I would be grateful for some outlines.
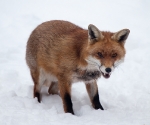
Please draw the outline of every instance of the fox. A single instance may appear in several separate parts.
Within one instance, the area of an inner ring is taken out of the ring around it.
[[[110,77],[115,68],[123,62],[125,57],[126,51],[124,46],[130,32],[130,29],[122,29],[117,32],[103,31],[99,30],[95,25],[89,24],[87,29],[82,28],[68,21],[60,20],[53,20],[44,22],[36,27],[32,32],[27,42],[26,51],[26,62],[29,68],[32,79],[34,83],[33,93],[33,97],[37,99],[40,104],[42,96],[41,93],[41,89],[43,85],[48,86],[48,94],[56,94],[60,95],[65,113],[70,113],[74,114],[73,105],[71,98],[71,88],[72,84],[77,82],[81,82],[85,83],[85,86],[93,108],[98,109],[104,110],[104,109],[100,102],[98,89],[97,80],[102,76],[107,79]]]

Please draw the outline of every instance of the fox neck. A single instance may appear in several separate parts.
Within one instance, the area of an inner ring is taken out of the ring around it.
[[[84,43],[84,48],[83,46],[81,52],[80,50],[81,54],[80,52],[80,57],[78,65],[76,71],[79,76],[80,76],[79,79],[83,79],[85,81],[93,80],[94,79],[98,79],[100,76],[101,75],[100,68],[99,68],[101,64],[100,65],[100,61],[89,55],[88,50],[87,52],[88,46],[88,40],[85,45]]]

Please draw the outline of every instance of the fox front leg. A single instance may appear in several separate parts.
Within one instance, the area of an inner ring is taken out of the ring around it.
[[[64,109],[65,113],[70,113],[74,114],[72,101],[71,100],[71,83],[66,82],[68,81],[62,81],[62,80],[58,82],[60,93],[60,95],[62,99]]]
[[[98,89],[96,81],[89,83],[85,83],[87,91],[91,101],[93,108],[98,109],[104,110],[100,102],[99,98]]]

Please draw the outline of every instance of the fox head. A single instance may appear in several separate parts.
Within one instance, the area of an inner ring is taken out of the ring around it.
[[[124,57],[126,52],[125,51],[124,45],[126,40],[127,39],[130,32],[130,30],[128,29],[124,29],[119,31],[115,33],[109,32],[104,32],[100,31],[97,27],[91,24],[88,27],[88,46],[86,50],[86,61],[91,68],[93,67],[97,67],[105,78],[109,78],[111,74],[115,67],[117,67],[122,61],[123,63]]]

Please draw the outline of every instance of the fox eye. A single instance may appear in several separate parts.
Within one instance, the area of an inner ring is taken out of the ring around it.
[[[117,57],[117,53],[113,53],[115,54],[112,54],[112,58],[113,58]]]
[[[100,52],[97,53],[100,58],[104,58],[103,54]]]

